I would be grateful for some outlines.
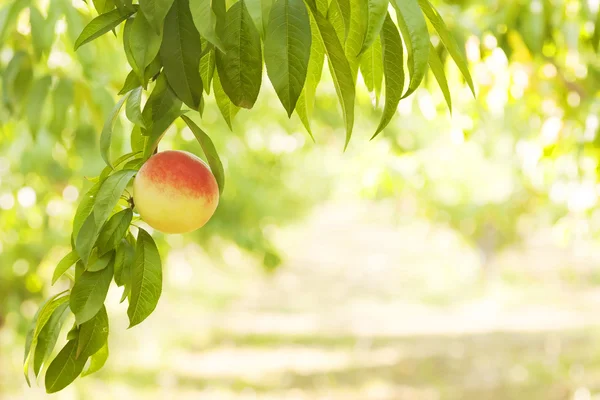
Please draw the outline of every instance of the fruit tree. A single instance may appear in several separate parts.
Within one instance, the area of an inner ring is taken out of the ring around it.
[[[345,147],[349,145],[354,127],[356,86],[360,77],[377,101],[383,97],[383,109],[379,124],[373,127],[373,138],[382,132],[394,117],[400,100],[414,93],[430,70],[451,109],[451,95],[444,67],[446,55],[453,60],[471,91],[475,92],[463,49],[430,0],[138,0],[96,0],[88,2],[15,0],[0,10],[0,43],[9,38],[16,44],[4,68],[2,83],[4,106],[0,111],[8,117],[25,116],[34,136],[40,129],[48,95],[55,99],[49,130],[59,132],[70,123],[66,107],[73,102],[78,110],[77,117],[101,124],[100,151],[106,165],[79,204],[73,219],[70,251],[57,266],[52,281],[70,279],[69,289],[52,297],[40,307],[27,338],[24,371],[28,380],[32,368],[36,377],[46,364],[45,387],[49,394],[61,390],[78,377],[98,371],[108,359],[109,320],[104,303],[111,282],[123,288],[122,301],[127,301],[130,327],[140,324],[157,307],[162,287],[161,256],[147,226],[166,233],[188,232],[203,226],[213,214],[225,187],[227,171],[211,138],[215,133],[201,129],[206,96],[213,96],[219,110],[229,127],[240,108],[253,109],[265,79],[272,85],[287,117],[297,114],[309,134],[318,85],[325,67],[333,80],[345,127]],[[79,63],[96,74],[91,80],[103,81],[102,74],[118,67],[102,56],[101,35],[121,42],[130,68],[123,75],[119,101],[111,108],[112,88],[92,87],[73,82],[69,76],[40,72],[36,62],[61,63],[60,55],[51,52],[56,32],[66,29],[69,39],[60,43],[75,48]],[[202,147],[207,163],[192,155],[177,151],[160,151],[159,144],[169,126],[184,122]],[[117,154],[119,148],[113,137],[116,121],[122,111],[132,124],[129,153]],[[73,325],[57,356],[51,359],[61,329],[68,323]]]

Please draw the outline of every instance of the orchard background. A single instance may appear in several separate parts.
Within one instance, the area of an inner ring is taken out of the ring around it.
[[[326,61],[310,118],[299,118],[268,76],[266,24],[259,0],[244,1],[265,55],[260,92],[251,110],[239,109],[222,96],[174,91],[193,112],[186,113],[210,136],[219,154],[227,181],[215,217],[202,229],[187,235],[152,234],[162,255],[163,294],[155,312],[140,326],[127,330],[126,304],[119,304],[122,289],[112,286],[105,302],[111,320],[110,357],[100,372],[78,379],[54,397],[62,399],[152,398],[263,399],[593,399],[600,395],[600,328],[598,172],[600,153],[600,17],[598,1],[433,1],[449,28],[475,84],[475,99],[461,71],[431,25],[428,34],[442,64],[452,101],[452,111],[430,68],[412,95],[385,112],[387,80],[376,79],[384,65],[352,64],[353,45],[344,48],[356,84],[353,138],[348,142],[348,109],[340,106],[339,75],[331,74]],[[28,328],[42,300],[70,287],[66,278],[51,286],[54,268],[70,249],[72,222],[79,202],[110,159],[129,152],[136,114],[124,111],[111,120],[126,78],[134,69],[123,48],[124,24],[74,50],[85,26],[100,13],[114,9],[127,14],[127,2],[11,0],[0,5],[0,399],[45,399],[43,376],[29,388],[23,376],[23,349]],[[159,149],[183,149],[203,156],[202,147],[186,123],[178,117],[160,141]],[[340,40],[345,33],[342,0],[333,0],[325,13]],[[413,77],[404,34],[405,89]],[[386,129],[370,142],[383,115],[393,116]],[[112,121],[110,147],[101,145],[107,118]],[[243,106],[251,100],[228,89],[227,97]],[[64,345],[70,324],[66,324],[54,353]],[[150,82],[144,100],[157,83]]]

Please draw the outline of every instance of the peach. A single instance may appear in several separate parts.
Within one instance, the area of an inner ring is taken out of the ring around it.
[[[166,233],[184,233],[193,231],[205,225],[215,212],[219,201],[219,192],[218,185],[214,176],[206,163],[195,155],[184,151],[164,151],[154,155],[147,160],[136,175],[133,186],[133,197],[135,206],[143,221],[156,230]]]

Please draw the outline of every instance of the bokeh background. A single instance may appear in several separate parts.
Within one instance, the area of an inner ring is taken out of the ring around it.
[[[110,358],[104,369],[51,397],[59,399],[368,400],[427,399],[600,399],[600,221],[598,171],[600,156],[600,73],[598,0],[453,0],[435,2],[465,50],[479,95],[474,100],[452,61],[445,62],[454,102],[451,116],[432,76],[413,96],[402,101],[389,129],[370,142],[382,108],[359,80],[356,132],[346,153],[342,151],[344,136],[335,90],[327,73],[319,87],[313,122],[314,144],[296,116],[287,118],[266,78],[255,110],[239,112],[230,131],[212,100],[208,101],[200,124],[212,136],[225,164],[227,183],[217,214],[205,228],[191,235],[155,235],[164,261],[164,292],[156,312],[142,325],[128,331],[119,289],[112,287],[107,303],[111,319]],[[98,147],[99,133],[127,73],[120,36],[106,35],[74,53],[71,46],[83,26],[96,14],[92,6],[78,0],[9,0],[0,4],[0,85],[3,95],[0,107],[0,399],[45,399],[41,385],[26,386],[21,367],[25,332],[40,302],[67,284],[49,285],[54,266],[68,250],[72,218],[79,198],[103,166]],[[170,128],[160,147],[201,152],[189,129],[179,124]],[[129,126],[124,117],[118,122],[119,153],[127,151]]]

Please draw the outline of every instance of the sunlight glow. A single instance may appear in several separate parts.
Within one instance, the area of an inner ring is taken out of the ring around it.
[[[67,185],[64,189],[62,193],[63,199],[69,202],[73,202],[77,200],[79,196],[79,192],[77,188],[76,187],[72,185]]]
[[[28,35],[31,33],[30,16],[29,8],[25,8],[22,13],[21,13],[17,22],[17,27],[16,27],[18,32],[23,35]]]
[[[3,193],[0,197],[0,208],[4,209],[5,210],[9,210],[13,208],[15,203],[14,196],[10,193]]]
[[[423,115],[427,120],[433,120],[436,116],[436,108],[431,95],[428,93],[421,93],[418,97],[418,102],[419,108]]]
[[[29,263],[27,260],[23,259],[19,259],[14,262],[13,267],[13,271],[15,275],[20,276],[24,276],[27,272],[29,269]]]
[[[25,208],[28,208],[32,206],[36,203],[36,193],[33,188],[27,186],[22,188],[18,191],[17,198],[20,205]]]
[[[541,131],[541,140],[543,145],[546,146],[556,143],[559,137],[560,132],[563,127],[563,123],[561,119],[557,117],[551,117],[546,120],[542,126]]]

